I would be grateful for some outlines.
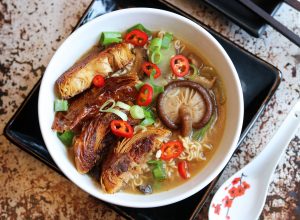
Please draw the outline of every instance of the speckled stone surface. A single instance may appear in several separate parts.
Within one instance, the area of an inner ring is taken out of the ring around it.
[[[0,136],[0,219],[8,219],[32,219],[118,219],[122,218],[108,207],[79,189],[75,185],[11,143],[3,135],[3,128],[34,85],[40,77],[55,51],[71,31],[91,0],[63,0],[59,1],[51,0],[14,1],[0,0]],[[300,99],[300,49],[271,28],[267,28],[265,33],[259,40],[252,37],[218,13],[204,6],[196,0],[167,0],[173,4],[179,6],[231,40],[265,60],[271,63],[281,70],[283,75],[283,80],[278,90],[270,103],[244,141],[240,148],[227,167],[219,182],[218,186],[236,171],[245,165],[256,155],[260,152],[278,128],[295,102]],[[278,166],[269,190],[269,195],[260,219],[300,219],[300,131],[298,131],[297,136],[293,139]],[[300,13],[284,4],[275,17],[300,36]],[[207,205],[199,215],[197,219],[207,219],[207,214]]]

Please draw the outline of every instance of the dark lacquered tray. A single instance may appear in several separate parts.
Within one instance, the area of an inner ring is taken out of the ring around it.
[[[242,85],[244,98],[245,116],[243,126],[243,131],[240,138],[239,145],[265,107],[279,85],[281,78],[281,74],[278,69],[244,50],[202,24],[197,22],[209,31],[223,46],[231,58],[238,72]],[[58,172],[61,173],[47,151],[40,132],[37,115],[37,111],[38,93],[40,84],[40,80],[32,90],[21,106],[5,127],[4,133],[8,139],[21,148],[45,163]],[[158,208],[138,209],[109,205],[123,216],[129,219],[193,219],[196,214],[200,211],[204,203],[216,182],[219,176],[214,180],[208,186],[196,194],[180,202],[170,205]],[[95,0],[89,7],[76,27],[76,28],[95,17],[116,9],[128,7],[153,7],[173,11],[175,8],[170,8],[163,4],[157,1],[130,1],[129,5],[127,1],[103,0]],[[194,20],[196,20],[183,12],[175,10],[175,12],[180,13]],[[175,212],[174,210],[181,210]]]
[[[263,33],[266,27],[266,22],[250,10],[236,0],[202,0],[206,5],[215,9],[223,14],[235,23],[237,24],[245,30],[250,34],[256,37],[260,37]],[[277,12],[282,3],[282,0],[252,0],[254,2],[272,16]],[[175,3],[167,0],[160,0],[160,1],[173,7],[177,7]]]
[[[261,18],[254,13],[243,5],[235,0],[223,1],[225,0],[202,0],[207,4],[213,7],[225,15],[244,29],[249,33],[258,38],[264,31],[266,27],[266,22]],[[282,4],[282,0],[253,0],[255,3],[271,15],[273,16]]]

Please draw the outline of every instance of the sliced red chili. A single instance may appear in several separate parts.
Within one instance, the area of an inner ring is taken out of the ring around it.
[[[187,58],[185,56],[181,55],[175,55],[177,56],[172,57],[170,61],[171,68],[173,73],[177,76],[182,77],[188,74],[189,70],[189,62]]]
[[[112,133],[117,136],[128,138],[131,138],[133,135],[133,129],[131,125],[127,122],[122,120],[113,120],[110,125]]]
[[[173,158],[177,158],[182,152],[183,150],[183,146],[181,142],[177,140],[175,141],[170,141],[166,143],[163,144],[161,148],[162,153],[161,155],[161,159],[165,160],[169,160]]]
[[[105,81],[104,77],[100,75],[96,75],[95,77],[94,75],[93,81],[93,85],[97,87],[101,87],[104,86],[105,82]]]
[[[187,179],[190,178],[191,175],[190,174],[188,169],[188,165],[186,161],[180,161],[178,164],[178,171],[180,175],[183,179]]]
[[[136,29],[131,31],[125,35],[125,41],[134,45],[135,46],[143,46],[147,43],[148,39],[148,35],[144,32],[140,30]]]
[[[142,68],[145,74],[147,74],[149,76],[151,75],[153,70],[155,70],[155,73],[154,78],[158,78],[161,74],[161,72],[159,68],[156,64],[149,62],[144,62],[142,66]]]
[[[153,90],[152,86],[148,84],[144,84],[140,89],[139,93],[137,97],[137,104],[141,106],[149,106],[147,105],[151,104],[153,95]]]

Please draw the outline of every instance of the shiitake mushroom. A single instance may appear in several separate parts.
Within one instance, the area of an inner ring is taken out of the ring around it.
[[[159,95],[157,102],[157,112],[160,119],[164,125],[171,129],[176,130],[180,129],[183,136],[189,136],[191,133],[193,128],[195,129],[199,129],[203,127],[207,124],[211,117],[213,112],[213,103],[208,91],[204,87],[197,83],[186,80],[180,80],[171,82],[165,87],[165,91]]]

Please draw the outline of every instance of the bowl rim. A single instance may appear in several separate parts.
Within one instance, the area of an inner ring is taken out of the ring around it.
[[[159,9],[147,8],[131,8],[127,9],[123,9],[111,12],[100,16],[83,25],[75,31],[68,37],[67,37],[54,54],[49,63],[43,76],[39,92],[38,103],[38,117],[42,136],[46,146],[52,158],[57,165],[67,178],[77,185],[81,189],[91,195],[103,201],[122,206],[140,208],[144,208],[157,207],[174,203],[182,200],[198,192],[206,186],[221,172],[228,162],[236,148],[242,127],[244,110],[242,90],[239,78],[233,63],[224,49],[215,38],[202,27],[189,19],[175,13]],[[230,149],[221,162],[216,166],[215,171],[210,174],[204,181],[192,188],[178,195],[168,198],[162,200],[148,201],[145,204],[139,201],[131,202],[116,199],[115,194],[104,196],[100,193],[95,195],[89,188],[84,187],[84,184],[80,184],[76,182],[76,178],[62,166],[62,164],[56,157],[56,153],[48,142],[47,133],[50,128],[45,127],[41,122],[43,115],[41,102],[43,91],[43,85],[47,83],[44,76],[48,74],[48,68],[52,63],[56,54],[65,43],[84,30],[104,19],[106,20],[115,16],[123,16],[129,13],[150,13],[168,16],[178,19],[198,30],[208,38],[219,50],[226,61],[233,74],[233,77],[237,86],[236,87],[238,92],[237,96],[238,100],[237,128],[229,145]]]

